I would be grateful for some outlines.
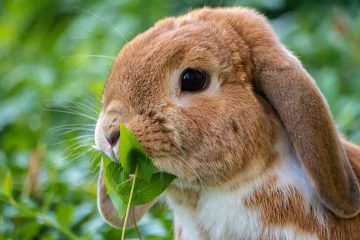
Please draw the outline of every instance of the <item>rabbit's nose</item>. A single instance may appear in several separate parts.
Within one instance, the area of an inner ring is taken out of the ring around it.
[[[107,134],[106,132],[105,137],[110,145],[113,147],[117,142],[118,141],[120,136],[120,132],[119,129],[115,128],[113,129],[111,129]]]

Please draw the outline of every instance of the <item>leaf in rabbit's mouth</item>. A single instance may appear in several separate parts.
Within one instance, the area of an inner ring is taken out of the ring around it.
[[[117,211],[118,217],[122,220],[125,216],[124,223],[124,229],[125,227],[130,206],[134,206],[144,204],[150,202],[162,193],[168,186],[174,180],[175,176],[167,173],[159,172],[155,172],[151,161],[145,153],[141,145],[134,135],[128,130],[124,124],[120,124],[120,137],[119,154],[120,164],[114,161],[104,154],[103,153],[104,180],[106,189],[111,200]]]

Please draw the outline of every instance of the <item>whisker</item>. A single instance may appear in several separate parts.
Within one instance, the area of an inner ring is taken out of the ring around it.
[[[73,124],[67,124],[61,125],[54,127],[53,128],[53,129],[65,126],[65,127],[78,126],[96,126],[96,123],[75,123]]]
[[[199,180],[201,188],[206,191],[206,189],[205,184],[202,178],[197,174],[195,169],[191,168],[191,166],[189,166],[182,162],[180,158],[178,157],[174,157],[170,156],[166,153],[162,151],[159,152],[162,154],[163,154],[170,159],[175,160],[172,162],[176,162],[176,164],[180,164],[181,165],[191,172],[196,178],[197,179]],[[181,190],[183,191],[182,183],[181,179],[179,179],[180,185]],[[183,153],[185,152],[181,152]],[[181,154],[183,155],[185,154]]]
[[[76,160],[82,156],[89,153],[90,152],[94,150],[95,149],[89,148],[87,151],[80,153],[79,154],[72,157],[71,161],[68,162],[72,162]]]
[[[68,156],[69,160],[65,165],[65,166],[69,165],[74,162],[74,161],[78,159],[82,156],[88,154],[93,150],[89,148],[89,149],[83,152],[81,152],[77,154],[72,156]]]
[[[72,156],[73,153],[78,150],[84,147],[88,147],[92,145],[88,140],[83,140],[78,142],[74,144],[73,144],[67,148],[66,147],[65,153],[69,154],[69,156]]]
[[[98,119],[94,118],[82,113],[73,112],[64,110],[50,109],[47,110],[49,111],[62,113],[66,113],[78,116],[82,116],[87,118],[96,122],[97,120]]]
[[[97,107],[96,103],[100,104],[101,106],[101,102],[99,98],[97,97],[92,89],[88,88],[88,89],[90,92],[91,93],[90,97],[92,97],[96,102],[97,103],[91,102],[89,102],[93,105],[91,106]]]
[[[58,134],[59,137],[63,136],[70,133],[75,132],[83,131],[86,132],[96,132],[92,129],[80,129],[82,130],[76,129],[70,129],[72,130],[68,130],[64,132]]]
[[[59,129],[68,128],[75,127],[73,128],[80,127],[94,127],[96,126],[95,122],[94,124],[67,124],[53,127],[48,129],[50,131],[56,130]]]
[[[205,185],[206,185],[203,179],[197,174],[196,170],[192,168],[193,167],[187,165],[184,163],[178,158],[177,161],[177,163],[179,163],[183,165],[184,167],[188,167],[186,168],[191,171],[199,181],[202,188],[202,189],[206,191]],[[185,155],[185,154],[184,150],[180,149],[179,150],[181,151],[181,155]]]
[[[96,14],[87,10],[82,9],[78,8],[81,11],[90,15],[107,24],[121,37],[122,37],[124,41],[125,40],[126,44],[128,42],[127,38],[119,31],[118,30],[110,21],[100,16],[99,16]]]
[[[204,182],[201,177],[197,174],[195,169],[192,168],[184,163],[180,162],[182,161],[177,161],[177,163],[179,163],[183,165],[185,167],[193,173],[191,174],[194,174],[197,179],[198,179],[203,190],[206,190]]]
[[[92,167],[94,170],[101,154],[91,147],[94,143],[94,134],[97,121],[101,104],[100,100],[96,96],[93,91],[89,88],[91,93],[88,98],[82,98],[81,101],[69,99],[61,96],[57,98],[55,104],[51,103],[45,104],[44,108],[48,111],[72,115],[87,119],[86,123],[71,123],[52,127],[48,131],[55,134],[60,140],[53,143],[55,144],[60,144],[64,145],[64,148],[60,154],[65,158],[71,160],[66,163],[67,165],[88,154],[92,161]],[[68,137],[66,135],[74,132],[73,136]],[[110,56],[97,55],[99,56],[111,58]]]
[[[56,145],[61,144],[66,142],[75,141],[76,141],[86,138],[90,141],[92,141],[94,136],[92,135],[94,134],[85,134],[87,135],[83,135],[72,138],[67,140],[68,139],[63,140],[59,142],[55,143]]]
[[[100,103],[101,103],[97,96],[95,94],[92,89],[89,88],[89,86],[86,86],[88,90],[91,95],[89,95],[89,98],[91,97],[91,99],[86,99],[82,99],[81,103],[85,106],[87,106],[91,108],[91,109],[97,107],[99,102]],[[66,102],[71,103],[75,105],[79,104],[79,103],[72,100],[67,97],[61,97],[59,98]],[[95,100],[95,102],[93,101],[91,100]],[[85,102],[83,101],[88,100]],[[98,112],[95,113],[98,114]],[[110,55],[109,57],[111,57]],[[89,105],[86,105],[87,104]]]
[[[62,128],[52,129],[51,131],[49,128],[49,131],[54,132],[64,131],[67,130],[82,131],[90,131],[94,132],[95,131],[93,127],[64,127]]]
[[[68,99],[69,100],[64,100],[67,101],[69,103],[70,103],[78,107],[80,107],[80,109],[84,108],[89,110],[94,113],[95,113],[96,118],[98,116],[98,112],[94,110],[94,108],[89,106],[85,104],[80,102],[76,102],[72,100]]]
[[[70,55],[61,57],[64,59],[67,58],[86,58],[93,57],[107,59],[113,60],[117,57],[105,55],[89,54],[81,54],[77,55]]]
[[[68,145],[66,149],[66,150],[70,149],[74,146],[76,146],[82,144],[86,142],[91,142],[92,145],[93,143],[93,138],[87,137],[87,136],[81,139],[78,139],[74,142],[70,143],[69,147]],[[73,140],[67,140],[70,141],[75,141]]]
[[[81,36],[77,37],[73,37],[70,39],[77,40],[88,40],[97,41],[103,43],[105,43],[105,40],[96,38],[88,37],[84,37]]]
[[[101,159],[98,159],[100,160],[97,159],[101,157],[101,153],[99,152],[95,152],[95,155],[93,156],[92,157],[91,165],[94,165],[92,164],[96,161],[99,163],[95,166],[97,167],[92,170],[96,171],[98,169],[101,162]]]

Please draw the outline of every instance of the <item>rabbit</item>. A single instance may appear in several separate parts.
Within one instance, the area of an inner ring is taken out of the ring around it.
[[[156,168],[177,176],[163,195],[174,214],[175,240],[202,239],[360,239],[360,193],[359,189],[360,167],[360,148],[342,138],[337,130],[326,102],[315,82],[299,61],[279,40],[264,16],[252,9],[241,7],[226,8],[204,8],[191,11],[183,16],[166,18],[125,45],[116,58],[107,80],[102,98],[102,108],[95,130],[95,144],[115,160],[119,160],[117,150],[119,146],[119,124],[124,123],[137,137]],[[101,168],[98,186],[98,207],[102,217],[112,226],[121,228],[123,221],[118,218],[104,186]],[[139,220],[155,201],[141,206],[132,207],[128,226],[134,225],[134,219]]]

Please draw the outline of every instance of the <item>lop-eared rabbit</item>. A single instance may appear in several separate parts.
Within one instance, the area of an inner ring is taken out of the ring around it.
[[[106,84],[102,100],[102,109],[96,127],[95,142],[101,149],[118,161],[119,123],[125,123],[140,141],[148,155],[159,170],[176,175],[176,179],[165,192],[167,203],[174,213],[175,229],[175,238],[179,240],[208,239],[330,239],[339,240],[360,239],[360,195],[359,188],[360,166],[360,149],[339,136],[324,98],[313,80],[295,56],[282,45],[264,16],[251,9],[236,7],[215,9],[205,8],[192,11],[183,16],[166,18],[125,45],[116,58]],[[101,169],[99,178],[98,205],[102,217],[111,225],[121,228],[122,222],[107,195]],[[131,211],[138,220],[153,203],[135,207]],[[129,225],[133,224],[133,218],[129,217]]]

